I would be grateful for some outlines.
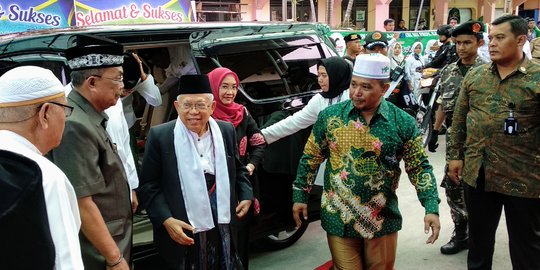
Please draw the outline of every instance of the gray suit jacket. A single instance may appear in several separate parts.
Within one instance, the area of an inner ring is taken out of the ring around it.
[[[173,217],[188,223],[188,219],[181,188],[177,166],[177,159],[174,147],[174,128],[176,120],[153,127],[150,131],[147,141],[142,167],[139,190],[139,198],[146,209],[152,222],[154,231],[154,243],[160,253],[170,265],[176,269],[182,264],[186,253],[186,247],[175,242],[170,237],[162,223],[168,218]],[[236,142],[236,134],[232,123],[216,120],[221,131],[224,142],[231,189],[231,216],[232,224],[235,220],[235,209],[238,202],[244,200],[253,200],[253,195],[251,185],[247,177],[247,170],[239,159],[238,148]],[[233,236],[235,235],[234,226],[231,226]]]

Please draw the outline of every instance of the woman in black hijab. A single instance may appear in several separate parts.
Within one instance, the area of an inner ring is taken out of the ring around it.
[[[303,109],[288,117],[261,130],[268,144],[269,144],[314,124],[317,119],[319,112],[329,106],[340,102],[349,99],[349,87],[352,75],[352,68],[344,59],[335,56],[321,60],[318,64],[318,82],[321,88],[322,92],[312,97]]]

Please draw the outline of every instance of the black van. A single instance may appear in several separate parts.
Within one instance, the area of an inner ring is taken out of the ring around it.
[[[206,73],[219,66],[230,68],[238,74],[241,84],[236,101],[245,105],[262,128],[290,115],[303,107],[311,97],[320,91],[317,81],[317,64],[320,59],[336,55],[333,45],[327,35],[331,28],[323,24],[299,23],[201,23],[195,24],[163,24],[85,27],[34,31],[0,36],[0,60],[12,61],[45,67],[53,71],[65,85],[69,82],[69,68],[63,55],[72,36],[81,33],[106,37],[122,43],[126,50],[135,51],[145,60],[145,64],[158,83],[163,83],[167,78],[171,66],[183,64],[190,60],[198,73]],[[297,231],[294,227],[292,217],[292,186],[299,160],[310,131],[306,129],[276,142],[268,146],[262,165],[257,171],[260,187],[259,194],[261,213],[251,227],[251,240],[269,249],[279,249],[289,246],[301,237],[308,225],[304,223]],[[141,154],[144,149],[144,140],[150,127],[173,118],[172,100],[175,96],[174,92],[163,85],[163,105],[155,108],[148,106],[136,93],[134,106],[138,120],[136,125]],[[139,211],[135,217],[134,234],[134,262],[156,254],[152,244],[152,225],[147,217]],[[315,187],[312,192],[309,216],[311,220],[319,219],[321,187]]]

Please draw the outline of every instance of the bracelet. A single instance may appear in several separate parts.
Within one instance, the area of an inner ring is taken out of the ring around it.
[[[112,263],[106,262],[107,267],[111,267],[110,268],[114,267],[119,264],[121,263],[121,262],[124,258],[123,259],[123,255],[121,252],[120,255],[118,259],[114,262]]]

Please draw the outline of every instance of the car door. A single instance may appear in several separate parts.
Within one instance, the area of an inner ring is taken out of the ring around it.
[[[190,37],[190,45],[199,73],[205,74],[217,67],[226,67],[237,73],[241,84],[235,101],[243,104],[261,127],[274,121],[289,116],[300,109],[316,94],[321,91],[317,81],[317,64],[321,59],[336,55],[334,48],[327,45],[327,39],[324,33],[324,25],[316,24],[278,24],[246,25],[227,29],[193,32]],[[268,249],[278,249],[291,245],[301,236],[306,227],[295,230],[292,221],[292,192],[291,185],[295,178],[299,159],[310,132],[309,128],[268,145],[262,163],[256,171],[259,184],[259,199],[261,203],[261,213],[258,225],[251,228],[252,239],[260,239]],[[313,193],[313,212],[309,216],[318,217],[320,194],[319,190]]]

